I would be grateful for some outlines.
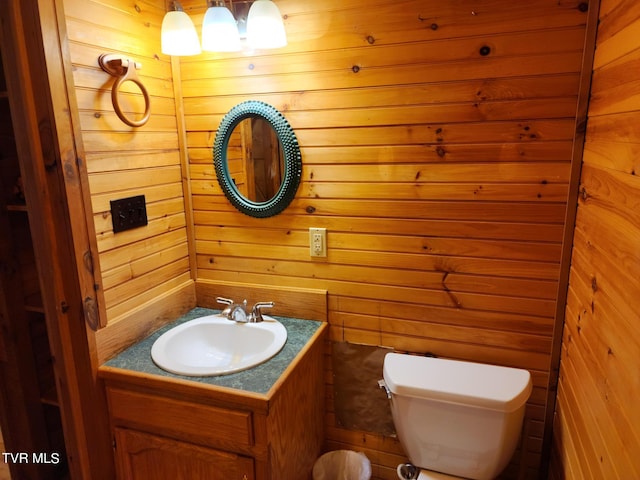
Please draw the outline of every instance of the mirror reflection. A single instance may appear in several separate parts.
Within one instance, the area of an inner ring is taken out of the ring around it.
[[[284,154],[277,135],[271,124],[264,119],[256,116],[246,118],[238,123],[231,133],[226,152],[229,174],[238,192],[248,200],[259,203],[266,202],[275,197],[281,187],[284,169]]]

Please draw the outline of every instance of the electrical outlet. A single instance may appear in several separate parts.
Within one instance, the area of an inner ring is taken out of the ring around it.
[[[138,196],[115,200],[110,201],[113,231],[115,233],[146,225],[148,225],[145,195]]]
[[[327,257],[326,234],[326,228],[309,228],[310,256],[315,257]]]

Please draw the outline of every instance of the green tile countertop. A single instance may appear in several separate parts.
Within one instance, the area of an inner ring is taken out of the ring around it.
[[[177,375],[166,371],[156,366],[151,357],[151,348],[156,339],[165,332],[182,323],[196,318],[219,313],[219,310],[197,307],[175,321],[163,327],[148,337],[124,351],[104,364],[109,367],[172,378],[194,381],[205,384],[230,388],[261,394],[266,394],[280,377],[285,370],[320,327],[323,322],[298,319],[270,315],[283,324],[287,330],[287,340],[281,351],[266,362],[246,370],[226,375],[218,376],[197,377]]]

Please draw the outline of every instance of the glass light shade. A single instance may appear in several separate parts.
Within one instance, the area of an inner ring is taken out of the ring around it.
[[[187,14],[183,11],[170,11],[165,14],[162,24],[161,31],[161,49],[163,54],[178,56],[182,56],[195,55],[201,53],[200,44],[194,24]]]
[[[249,11],[247,21],[247,39],[251,47],[259,49],[279,48],[287,45],[286,34],[282,17],[278,8],[271,0],[256,0],[252,5]]]
[[[207,9],[203,22],[202,31],[202,49],[206,51],[223,52],[228,52],[237,51],[241,49],[240,39],[237,24],[232,14],[226,7],[220,6],[215,6]]]

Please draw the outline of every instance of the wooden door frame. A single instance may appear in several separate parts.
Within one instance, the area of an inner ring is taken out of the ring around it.
[[[29,212],[32,235],[52,354],[71,479],[115,479],[112,445],[104,391],[97,378],[97,359],[94,330],[101,324],[99,283],[95,279],[100,277],[90,261],[95,257],[95,234],[86,201],[88,193],[77,136],[73,130],[72,112],[78,112],[69,96],[70,67],[65,63],[62,0],[23,0],[0,2],[3,42],[7,45],[5,63],[8,67],[6,74],[24,189],[30,203]]]
[[[588,112],[591,90],[591,84],[600,6],[600,0],[590,0],[585,34],[579,91],[576,115],[576,129],[574,135],[568,198],[565,216],[559,280],[558,286],[550,362],[549,378],[548,382],[541,459],[539,479],[546,479],[548,475],[553,437],[554,418],[555,414],[563,335],[567,302],[575,226],[578,204],[578,199],[587,125]]]

